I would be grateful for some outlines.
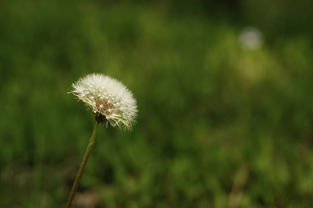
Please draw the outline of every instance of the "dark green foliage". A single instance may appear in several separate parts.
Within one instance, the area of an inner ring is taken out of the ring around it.
[[[2,1],[0,5],[0,105],[1,109],[0,126],[0,167],[1,171],[0,198],[0,207],[25,208],[63,207],[73,178],[95,121],[90,110],[68,93],[71,89],[71,83],[87,73],[97,72],[109,75],[125,83],[138,99],[139,115],[133,131],[129,132],[111,128],[99,128],[96,145],[80,187],[79,194],[92,193],[97,196],[97,207],[149,207],[153,208],[194,207],[227,207],[236,175],[242,167],[247,167],[248,175],[241,190],[242,198],[239,207],[313,207],[313,134],[312,130],[313,112],[312,29],[300,30],[308,24],[303,18],[313,16],[305,9],[297,22],[296,16],[289,16],[287,6],[277,1],[272,9],[282,11],[268,14],[288,22],[279,22],[276,29],[268,20],[271,16],[264,18],[260,13],[263,4],[250,1],[238,1],[234,13],[228,14],[227,0],[223,5],[201,1],[189,8],[187,1],[175,9],[172,3],[154,1],[150,3],[123,1],[119,2],[85,1]],[[263,33],[265,41],[263,47],[257,50],[244,50],[239,43],[238,36],[245,23],[256,24]],[[308,8],[309,2],[304,1],[297,8]],[[255,8],[259,9],[257,13],[250,12]]]

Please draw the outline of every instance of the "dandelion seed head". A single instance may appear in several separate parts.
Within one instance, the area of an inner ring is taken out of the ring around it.
[[[107,122],[108,122],[113,126],[123,126],[127,128],[127,129],[131,128],[137,113],[137,105],[132,93],[119,81],[104,75],[98,74],[90,74],[82,78],[72,85],[73,89],[74,90],[70,92],[75,95],[78,99],[82,101],[92,108],[93,112],[99,117],[103,116]],[[99,120],[103,123],[102,119]]]
[[[247,27],[241,32],[239,36],[239,40],[241,44],[244,49],[252,50],[256,50],[261,48],[263,44],[263,36],[261,32],[261,31],[256,28],[252,27]]]

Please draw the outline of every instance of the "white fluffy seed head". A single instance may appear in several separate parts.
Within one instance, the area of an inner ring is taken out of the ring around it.
[[[73,91],[70,92],[75,95],[78,99],[82,101],[92,108],[94,113],[104,116],[107,121],[113,126],[123,126],[130,130],[133,123],[137,113],[137,106],[136,101],[133,96],[131,92],[120,82],[110,77],[99,74],[90,74],[80,79],[75,83],[73,83]]]

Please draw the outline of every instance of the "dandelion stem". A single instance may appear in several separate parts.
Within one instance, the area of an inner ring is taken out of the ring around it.
[[[96,132],[97,126],[98,124],[96,123],[94,127],[91,135],[88,142],[88,145],[82,159],[79,169],[77,173],[71,189],[66,206],[66,208],[70,208],[72,204],[76,192],[81,178],[83,174],[91,152],[92,152],[95,141]]]

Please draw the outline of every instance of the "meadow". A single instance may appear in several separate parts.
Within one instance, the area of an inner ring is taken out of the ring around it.
[[[89,73],[100,73],[108,75],[125,83],[137,99],[139,112],[136,123],[131,131],[108,127],[99,127],[95,147],[80,185],[74,207],[87,208],[176,208],[194,207],[205,208],[259,208],[264,207],[287,208],[309,208],[313,206],[313,94],[313,52],[312,47],[313,27],[309,25],[313,17],[310,10],[312,3],[308,0],[294,2],[290,0],[262,1],[243,0],[236,3],[198,0],[193,3],[186,1],[60,1],[13,1],[5,0],[0,3],[0,172],[0,208],[43,208],[64,207],[71,184],[95,121],[92,112],[70,94],[72,82]],[[245,28],[252,28],[260,34],[259,46],[253,48],[245,46],[240,38]]]

